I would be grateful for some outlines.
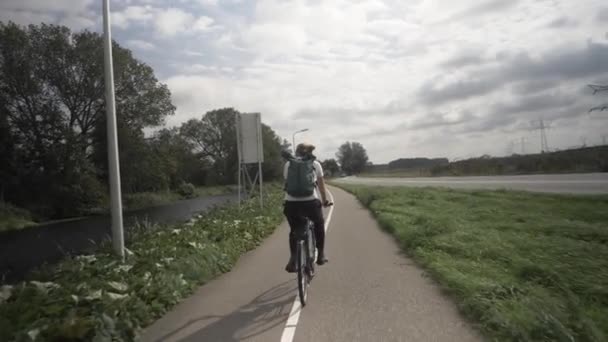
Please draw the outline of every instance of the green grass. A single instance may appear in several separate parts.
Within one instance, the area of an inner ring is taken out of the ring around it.
[[[237,186],[231,185],[233,186],[227,185],[225,186],[213,186],[199,187],[195,189],[195,194],[199,197],[220,195],[232,193],[236,193],[238,190]]]
[[[363,173],[359,175],[359,177],[374,178],[399,178],[422,177],[431,177],[432,175],[429,170],[424,169],[419,170],[397,170],[391,171],[369,172]]]
[[[67,259],[53,267],[46,267],[29,275],[28,280],[15,285],[0,287],[0,341],[32,341],[31,336],[37,336],[36,341],[133,341],[141,329],[152,323],[199,286],[220,274],[229,270],[243,253],[256,247],[278,226],[282,219],[281,205],[282,199],[280,188],[273,186],[266,200],[265,208],[261,210],[256,199],[247,202],[240,208],[236,205],[215,209],[190,224],[168,227],[142,225],[128,241],[127,246],[130,252],[125,263],[120,263],[106,246],[97,254]]]
[[[410,255],[430,273],[455,300],[460,310],[492,340],[503,341],[608,341],[608,196],[583,197],[502,191],[457,191],[445,189],[379,188],[342,186],[357,196],[373,213],[383,228],[394,235],[406,253]]]
[[[168,191],[160,192],[145,192],[130,194],[125,194],[123,197],[123,204],[126,210],[133,210],[169,204],[182,200],[195,197],[212,196],[230,193],[235,191],[231,186],[207,186],[195,188],[193,196],[190,197],[181,195],[175,192]]]
[[[170,204],[182,200],[198,197],[221,195],[236,192],[235,186],[204,186],[195,188],[194,189],[194,193],[190,196],[185,196],[173,191],[143,192],[128,194],[124,194],[122,197],[124,210],[135,210]],[[108,213],[109,209],[105,208],[101,209],[98,208],[91,210],[90,214],[99,214]]]
[[[168,204],[181,200],[182,196],[173,192],[165,191],[163,192],[146,192],[127,194],[123,194],[123,207],[127,210],[134,210]]]
[[[0,232],[4,231],[21,229],[36,224],[32,219],[30,214],[27,210],[23,209],[17,208],[9,204],[4,202],[0,202]]]

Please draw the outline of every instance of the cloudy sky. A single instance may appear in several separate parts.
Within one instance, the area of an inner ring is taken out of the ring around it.
[[[346,140],[362,142],[374,163],[386,162],[399,157],[434,157],[465,158],[484,154],[501,155],[522,150],[521,138],[525,152],[538,152],[540,148],[539,132],[533,130],[541,117],[550,128],[546,132],[550,149],[599,144],[608,132],[608,112],[587,114],[589,108],[608,100],[608,95],[593,95],[587,84],[608,81],[608,4],[603,0],[360,0],[172,0],[111,0],[114,38],[155,69],[158,78],[169,86],[178,112],[166,124],[175,125],[215,108],[233,107],[243,112],[261,112],[263,119],[282,136],[291,140],[291,132],[307,127],[311,131],[298,137],[316,143],[320,158],[332,157],[340,144]],[[44,22],[64,24],[75,30],[86,29],[101,31],[101,0],[1,0],[0,20],[24,24]]]

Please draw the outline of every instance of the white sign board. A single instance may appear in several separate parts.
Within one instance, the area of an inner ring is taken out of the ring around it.
[[[245,164],[254,163],[260,163],[264,162],[261,124],[261,117],[260,113],[245,113],[243,114],[237,115],[237,120],[236,124],[237,128],[237,134],[239,139],[238,144],[240,155],[240,162]]]

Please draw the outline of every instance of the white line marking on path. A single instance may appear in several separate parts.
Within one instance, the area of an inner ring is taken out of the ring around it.
[[[297,325],[300,316],[301,310],[301,304],[298,295],[296,294],[293,305],[281,337],[281,342],[292,342],[294,338]],[[335,203],[331,207],[325,221],[325,232],[327,232],[329,228],[334,208],[335,208]],[[334,202],[334,198],[332,193],[328,189],[328,192],[332,202]]]

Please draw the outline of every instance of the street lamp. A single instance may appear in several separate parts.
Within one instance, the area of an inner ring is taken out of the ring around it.
[[[300,130],[293,133],[292,140],[293,146],[292,144],[293,148],[293,153],[295,154],[296,145],[295,144],[295,135],[299,133],[305,132],[309,130],[310,129],[307,128]]]
[[[110,0],[103,0],[103,7],[104,48],[104,77],[106,101],[108,155],[109,183],[111,198],[111,218],[112,240],[115,252],[124,260],[124,241],[121,190],[117,132],[113,71],[111,30],[110,13]]]

